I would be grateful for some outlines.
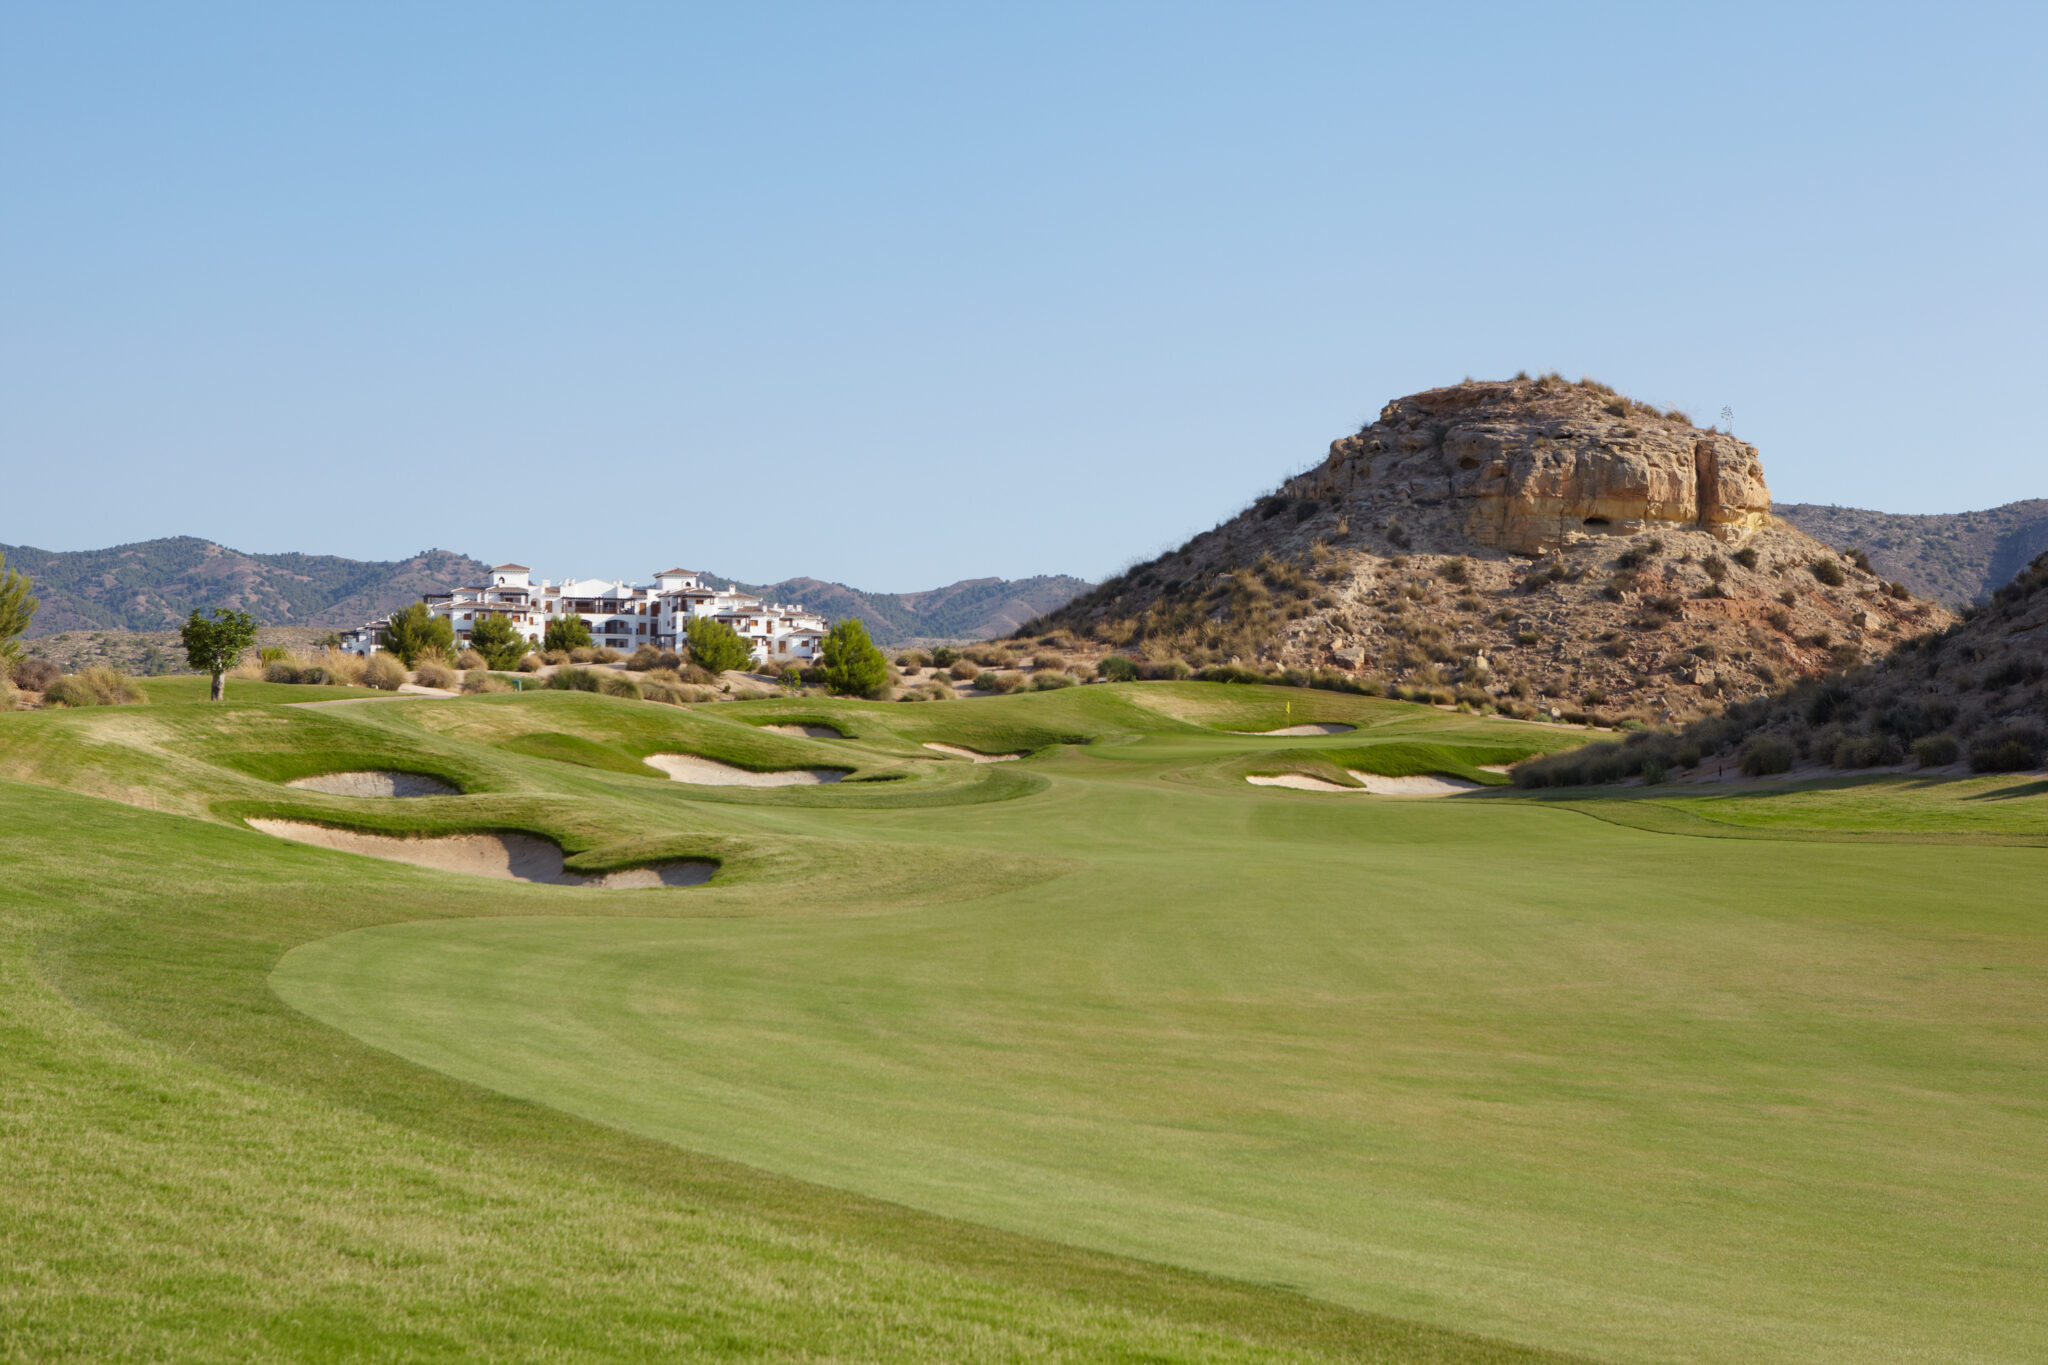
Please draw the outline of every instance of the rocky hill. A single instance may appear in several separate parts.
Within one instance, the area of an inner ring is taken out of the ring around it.
[[[802,577],[764,585],[738,584],[739,589],[777,601],[798,601],[834,621],[858,616],[878,643],[890,649],[916,643],[988,639],[1007,634],[1026,622],[1058,608],[1093,586],[1084,580],[1066,575],[1042,575],[1020,580],[989,578],[965,580],[937,589],[900,594],[867,592],[842,584]]]
[[[1863,550],[1876,573],[1904,583],[1915,593],[1953,606],[1984,601],[2048,548],[2048,499],[2031,499],[1981,511],[1947,514],[1895,514],[1817,504],[1779,504],[1775,513],[1802,531],[1836,547]]]
[[[1342,671],[1377,678],[1409,695],[1597,718],[1681,719],[1885,652],[1903,638],[1948,625],[1951,615],[1774,517],[1756,448],[1596,384],[1549,377],[1464,383],[1395,400],[1365,429],[1332,443],[1325,458],[1228,522],[1149,562],[1140,564],[1018,632],[1057,633],[1151,659]]]
[[[464,555],[429,549],[402,561],[375,562],[295,553],[247,554],[195,537],[176,537],[91,551],[51,552],[25,546],[0,546],[8,564],[31,576],[41,605],[28,632],[29,638],[89,630],[159,631],[183,621],[194,609],[223,606],[246,611],[267,624],[344,628],[384,614],[428,592],[477,581],[487,566]]]

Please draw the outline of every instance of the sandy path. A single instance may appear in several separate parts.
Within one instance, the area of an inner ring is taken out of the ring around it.
[[[276,837],[341,852],[353,853],[427,868],[493,878],[545,884],[622,889],[642,889],[700,884],[709,880],[717,869],[711,862],[675,861],[592,876],[565,871],[560,847],[539,836],[520,834],[469,834],[417,839],[337,829],[304,822],[254,818],[247,822],[253,828]]]
[[[674,780],[697,785],[765,787],[838,783],[846,775],[841,769],[805,768],[757,772],[691,754],[651,754],[642,761],[666,773]]]
[[[839,729],[830,726],[807,724],[772,724],[759,727],[768,732],[796,737],[842,739],[847,738]]]
[[[438,778],[423,774],[382,770],[366,770],[322,774],[288,781],[285,786],[334,795],[365,798],[409,798],[461,794],[460,789]]]
[[[967,759],[976,763],[989,763],[1021,760],[1025,755],[1020,753],[1000,754],[986,754],[966,748],[937,742],[924,742],[922,747],[953,756]]]
[[[1356,726],[1343,723],[1308,723],[1263,732],[1233,731],[1228,733],[1256,737],[1301,737],[1347,733],[1355,730]]]

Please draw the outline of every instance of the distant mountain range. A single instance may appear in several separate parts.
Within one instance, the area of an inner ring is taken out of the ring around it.
[[[90,551],[52,552],[25,546],[0,545],[8,566],[32,577],[40,604],[28,638],[83,631],[162,631],[180,624],[196,608],[226,607],[246,611],[265,624],[341,629],[376,618],[432,592],[481,581],[489,566],[469,556],[435,548],[400,561],[365,561],[294,553],[246,554],[197,537],[176,537]],[[1003,634],[1090,589],[1086,581],[1065,575],[1012,580],[977,578],[924,592],[877,594],[805,577],[739,588],[774,600],[800,602],[834,621],[858,615],[879,643],[893,647],[915,640],[989,638]]]
[[[2048,499],[2030,499],[1980,511],[1946,514],[1898,514],[1814,504],[1776,504],[1772,511],[1801,531],[1835,547],[1864,549],[1874,570],[1887,579],[1903,582],[1915,594],[1956,605],[1984,600],[2048,548]]]

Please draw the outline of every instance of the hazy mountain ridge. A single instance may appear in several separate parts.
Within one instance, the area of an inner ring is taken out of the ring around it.
[[[934,589],[903,593],[871,593],[841,584],[803,576],[772,584],[735,584],[739,589],[775,601],[799,602],[833,620],[859,617],[879,644],[892,647],[919,640],[984,639],[1006,634],[1028,621],[1058,608],[1094,587],[1086,581],[1069,575],[1039,575],[1010,581],[993,577],[964,580]]]
[[[2028,499],[1985,510],[1948,514],[1899,514],[1820,504],[1779,504],[1775,514],[1812,537],[1840,548],[1863,548],[1876,572],[1902,583],[1919,595],[1958,605],[1983,600],[2012,579],[2048,547],[2048,499]]]

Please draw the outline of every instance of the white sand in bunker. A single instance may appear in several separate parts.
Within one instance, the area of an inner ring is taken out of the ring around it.
[[[327,773],[296,779],[285,783],[288,787],[333,795],[367,798],[409,798],[461,794],[461,789],[439,778],[424,774],[384,770],[363,770]]]
[[[1307,723],[1266,731],[1233,731],[1229,733],[1258,737],[1303,737],[1353,732],[1357,728],[1352,724],[1332,723]]]
[[[836,783],[844,779],[845,771],[828,768],[803,768],[757,772],[696,755],[673,753],[648,755],[643,761],[649,765],[667,773],[672,780],[699,785],[766,787]]]
[[[338,829],[305,822],[252,818],[247,823],[253,828],[276,837],[341,852],[353,853],[443,871],[534,883],[614,889],[645,889],[696,885],[709,881],[717,866],[707,861],[679,860],[597,875],[566,872],[560,847],[535,835],[483,833],[411,838]]]
[[[796,737],[842,739],[846,737],[840,730],[832,726],[813,724],[770,724],[759,727],[768,732]]]
[[[1482,789],[1480,784],[1440,775],[1424,775],[1392,777],[1347,769],[1363,786],[1348,787],[1326,779],[1303,774],[1249,775],[1245,780],[1254,785],[1283,787],[1303,791],[1404,796],[1441,797]]]
[[[984,753],[958,746],[935,742],[924,742],[922,747],[956,757],[964,758],[976,763],[987,763],[1017,761],[1026,756],[1020,753],[996,754]]]

